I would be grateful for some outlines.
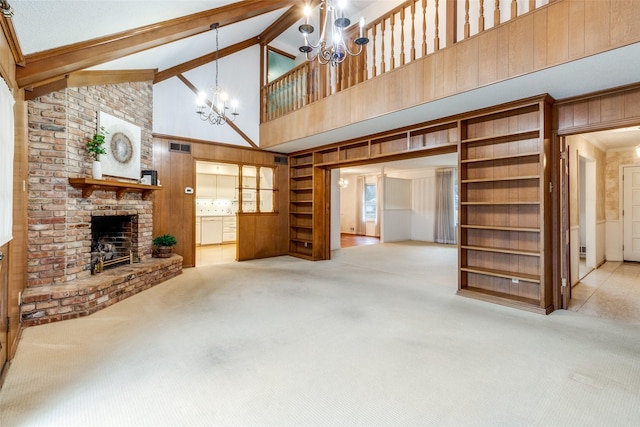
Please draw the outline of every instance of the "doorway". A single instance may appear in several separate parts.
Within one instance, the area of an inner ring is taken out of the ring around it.
[[[331,251],[351,246],[351,242],[359,237],[362,244],[388,243],[408,241],[436,243],[435,229],[436,217],[436,171],[445,168],[451,169],[457,167],[457,152],[412,159],[335,169],[331,171]]]
[[[237,222],[236,217],[238,210],[238,187],[239,165],[233,164],[200,161],[196,161],[195,234],[195,252],[196,256],[195,261],[196,266],[202,266],[229,263],[235,261],[236,257]]]
[[[630,258],[626,250],[633,247],[631,218],[634,207],[628,204],[632,197],[632,170],[638,170],[638,185],[640,181],[640,156],[635,149],[640,137],[640,128],[636,127],[595,132],[566,137],[569,147],[569,189],[564,191],[569,200],[570,234],[570,250],[572,286],[567,310],[606,318],[624,320],[640,324],[640,316],[636,307],[640,304],[640,286],[629,286],[631,276],[637,275],[640,269],[637,264],[627,262]],[[637,198],[640,202],[640,185]]]

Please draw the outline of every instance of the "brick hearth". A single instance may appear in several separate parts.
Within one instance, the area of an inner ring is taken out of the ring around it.
[[[119,267],[96,275],[70,281],[63,284],[27,288],[22,295],[21,316],[23,327],[31,326],[86,316],[93,313],[178,275],[182,273],[182,257],[174,254],[169,258],[158,258],[146,259],[139,263]]]

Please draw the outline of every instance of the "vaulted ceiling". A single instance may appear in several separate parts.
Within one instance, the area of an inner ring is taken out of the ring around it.
[[[18,85],[28,90],[32,97],[58,88],[62,85],[113,82],[119,79],[163,81],[214,60],[215,47],[210,25],[220,23],[220,58],[257,44],[267,44],[295,56],[300,40],[297,27],[302,15],[303,0],[254,0],[236,1],[214,0],[124,0],[99,1],[79,0],[10,0],[16,15],[7,22],[15,31],[14,54],[21,65],[17,70]],[[500,96],[529,96],[518,92],[527,87],[540,88],[558,98],[585,93],[585,86],[595,90],[622,84],[633,80],[637,67],[630,66],[638,49],[632,46],[619,63],[627,65],[596,73],[598,65],[609,60],[604,59],[594,63],[587,58],[579,63],[559,67],[496,85],[489,91],[480,89],[466,95],[465,104],[481,106],[485,104],[504,102]],[[429,116],[429,109],[436,109],[440,115],[454,109],[452,104],[460,104],[454,97],[397,114],[402,116],[388,122],[418,122]],[[636,131],[616,134],[614,146],[606,147],[611,138],[603,134],[593,136],[604,149],[621,147],[639,141]],[[370,122],[352,125],[351,133],[329,135],[331,140],[378,131]],[[372,5],[374,0],[349,0],[349,13],[355,13]],[[598,74],[599,80],[570,78],[581,75]],[[376,0],[376,6],[385,1],[392,8],[399,0]],[[308,144],[317,145],[312,136]],[[297,149],[294,145],[286,151]],[[320,0],[308,0],[316,4]]]

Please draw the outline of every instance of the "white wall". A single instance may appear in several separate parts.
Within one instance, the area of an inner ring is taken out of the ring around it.
[[[381,241],[384,242],[411,240],[412,236],[411,206],[412,192],[412,181],[407,179],[384,177],[384,194],[382,210],[382,218]]]
[[[153,86],[153,133],[245,146],[250,145],[228,125],[214,125],[201,121],[196,112],[196,96],[179,78],[175,77]],[[258,45],[219,60],[219,85],[228,92],[231,98],[237,98],[239,102],[239,115],[234,123],[254,142],[259,145],[260,71],[260,54]],[[213,62],[184,73],[185,77],[198,88],[207,90],[215,85],[215,66]]]
[[[356,183],[357,175],[342,175],[343,178],[348,180],[348,185],[346,188],[340,189],[340,203],[338,211],[340,212],[340,216],[339,220],[340,224],[340,233],[348,233],[355,234],[356,226]],[[330,210],[335,211],[334,205]]]

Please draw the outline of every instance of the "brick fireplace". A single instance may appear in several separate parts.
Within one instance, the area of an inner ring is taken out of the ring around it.
[[[86,142],[97,130],[100,110],[141,127],[141,146],[140,161],[142,170],[152,169],[152,82],[128,83],[63,89],[29,101],[28,116],[29,148],[28,255],[28,284],[23,296],[22,319],[25,324],[38,324],[87,314],[108,303],[116,301],[177,274],[173,264],[170,273],[156,277],[156,282],[152,283],[145,279],[138,283],[140,272],[125,271],[122,281],[119,273],[109,271],[109,278],[92,276],[92,253],[96,249],[92,236],[99,222],[104,221],[107,228],[113,228],[115,220],[127,219],[119,228],[130,227],[129,231],[119,229],[117,237],[108,237],[110,243],[130,247],[139,267],[154,276],[147,264],[155,261],[151,259],[153,231],[153,200],[135,192],[117,195],[115,191],[98,190],[83,198],[82,191],[69,185],[69,178],[86,178],[91,176],[91,161],[86,152]],[[88,301],[101,299],[100,303],[87,304],[76,307],[68,300],[63,305],[60,299],[71,294],[88,296]],[[125,178],[107,176],[103,179],[125,182],[136,182]],[[133,268],[136,264],[118,269]],[[163,264],[160,269],[169,267]]]

